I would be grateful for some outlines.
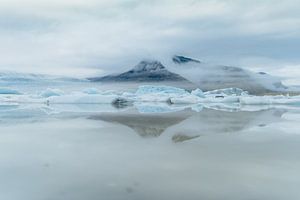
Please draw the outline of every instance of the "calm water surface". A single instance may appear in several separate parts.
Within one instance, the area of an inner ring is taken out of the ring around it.
[[[107,112],[93,112],[92,105],[89,112],[76,112],[50,113],[45,109],[20,109],[2,105],[0,115],[0,199],[7,200],[118,200],[148,200],[152,199],[189,200],[208,199],[219,200],[252,199],[275,200],[283,199],[296,200],[300,199],[300,111],[293,109],[269,109],[248,112],[244,111],[232,112],[204,109],[200,112],[194,112],[190,110],[170,113],[142,114],[133,109],[123,110],[111,113]]]

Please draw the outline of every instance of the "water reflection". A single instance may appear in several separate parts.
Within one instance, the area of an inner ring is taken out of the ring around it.
[[[263,107],[259,109],[256,107],[254,111],[234,111],[230,110],[218,109],[214,106],[210,108],[202,108],[197,110],[183,107],[180,109],[176,108],[171,112],[140,112],[140,109],[133,107],[117,108],[113,105],[107,104],[59,104],[50,106],[44,105],[45,106],[35,105],[12,105],[0,106],[0,124],[34,123],[41,122],[53,119],[62,119],[85,118],[92,120],[99,120],[115,124],[123,125],[130,128],[140,136],[146,138],[160,137],[167,129],[173,129],[173,141],[178,142],[196,138],[201,135],[232,132],[236,132],[254,126],[264,127],[271,123],[282,120],[280,116],[289,110],[285,108],[275,108],[267,109]],[[143,111],[150,107],[152,111],[154,105],[147,105],[147,108],[143,107]]]
[[[272,109],[247,112],[249,111],[233,112],[221,111],[210,109],[204,109],[200,112],[193,112],[192,110],[188,110],[171,113],[153,113],[149,114],[134,112],[103,113],[99,115],[94,115],[88,118],[94,120],[101,120],[107,122],[114,123],[126,126],[130,128],[140,136],[146,138],[158,137],[164,133],[168,128],[174,133],[171,137],[173,142],[181,142],[197,138],[202,135],[235,132],[240,131],[246,128],[250,128],[256,126],[266,126],[271,123],[282,121],[281,116],[287,111],[283,109]]]
[[[182,112],[169,113],[147,114],[135,112],[131,112],[109,113],[104,113],[100,115],[96,115],[89,117],[89,119],[96,120],[100,120],[108,122],[121,124],[131,128],[139,135],[142,137],[147,137],[147,138],[160,136],[166,129],[181,122],[196,113],[188,112],[180,111]]]

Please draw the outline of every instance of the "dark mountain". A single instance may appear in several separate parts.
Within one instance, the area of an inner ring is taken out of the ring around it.
[[[122,81],[137,81],[141,82],[164,81],[187,81],[186,79],[177,74],[173,73],[169,71],[158,61],[144,61],[146,60],[142,61],[132,69],[126,72],[120,74],[114,75],[109,75],[102,77],[96,77],[88,78],[89,80],[94,81],[108,82],[117,81],[115,82]]]

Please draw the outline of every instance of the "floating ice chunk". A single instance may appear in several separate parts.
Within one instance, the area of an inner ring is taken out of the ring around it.
[[[252,105],[260,105],[283,104],[287,104],[300,105],[300,96],[292,96],[294,97],[285,96],[279,95],[281,96],[247,96],[240,98],[240,102],[241,104]]]
[[[132,98],[137,101],[152,102],[168,102],[171,97],[175,97],[186,96],[190,95],[190,93],[183,89],[178,88],[169,86],[157,86],[145,85],[139,87],[135,94],[137,96]]]
[[[50,97],[47,99],[48,103],[53,104],[61,103],[62,104],[102,104],[111,103],[116,99],[119,97],[116,95],[108,95],[96,94],[92,95],[76,93],[74,94],[72,94],[60,96],[54,96]]]
[[[22,94],[18,91],[13,89],[7,88],[0,88],[0,94],[8,94],[19,95]]]
[[[135,98],[136,96],[136,94],[129,92],[126,92],[122,93],[122,96],[125,98]]]
[[[146,85],[142,86],[139,86],[139,87],[135,94],[137,95],[154,94],[162,94],[167,95],[174,94],[179,95],[188,94],[188,92],[186,90],[179,88],[168,86],[159,86]]]
[[[41,99],[38,95],[38,98],[33,98],[33,97],[29,95],[25,95],[19,94],[18,95],[12,94],[9,94],[5,95],[0,95],[0,102],[3,103],[41,103],[45,100]]]
[[[248,92],[243,90],[239,88],[226,88],[224,89],[220,89],[204,92],[204,95],[209,96],[218,96],[216,95],[223,96],[241,96],[248,95]]]
[[[146,95],[137,96],[131,99],[135,100],[133,101],[144,102],[168,102],[170,98],[170,96],[166,95],[153,94],[150,94]]]
[[[186,96],[172,97],[170,99],[170,103],[175,104],[195,104],[199,102],[199,97],[194,95],[184,95]]]
[[[60,96],[64,94],[64,93],[63,91],[59,89],[55,89],[47,88],[46,90],[41,92],[39,95],[40,96],[46,98],[53,96]]]
[[[200,100],[197,102],[202,103],[239,103],[240,101],[240,97],[236,96],[209,96],[205,98],[201,98],[197,99]]]
[[[202,90],[198,88],[194,90],[191,92],[191,94],[199,97],[204,98],[205,96]]]
[[[83,93],[88,94],[99,94],[99,90],[96,88],[88,88],[84,90],[83,89]]]

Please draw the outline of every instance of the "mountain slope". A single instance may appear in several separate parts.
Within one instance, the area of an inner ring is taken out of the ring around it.
[[[102,77],[98,77],[88,78],[89,80],[94,81],[110,82],[115,81],[137,81],[141,82],[164,81],[187,81],[186,79],[175,73],[173,73],[167,70],[160,62],[156,61],[149,61],[143,60],[145,61],[142,61],[132,69],[126,72],[116,75],[110,75]]]

